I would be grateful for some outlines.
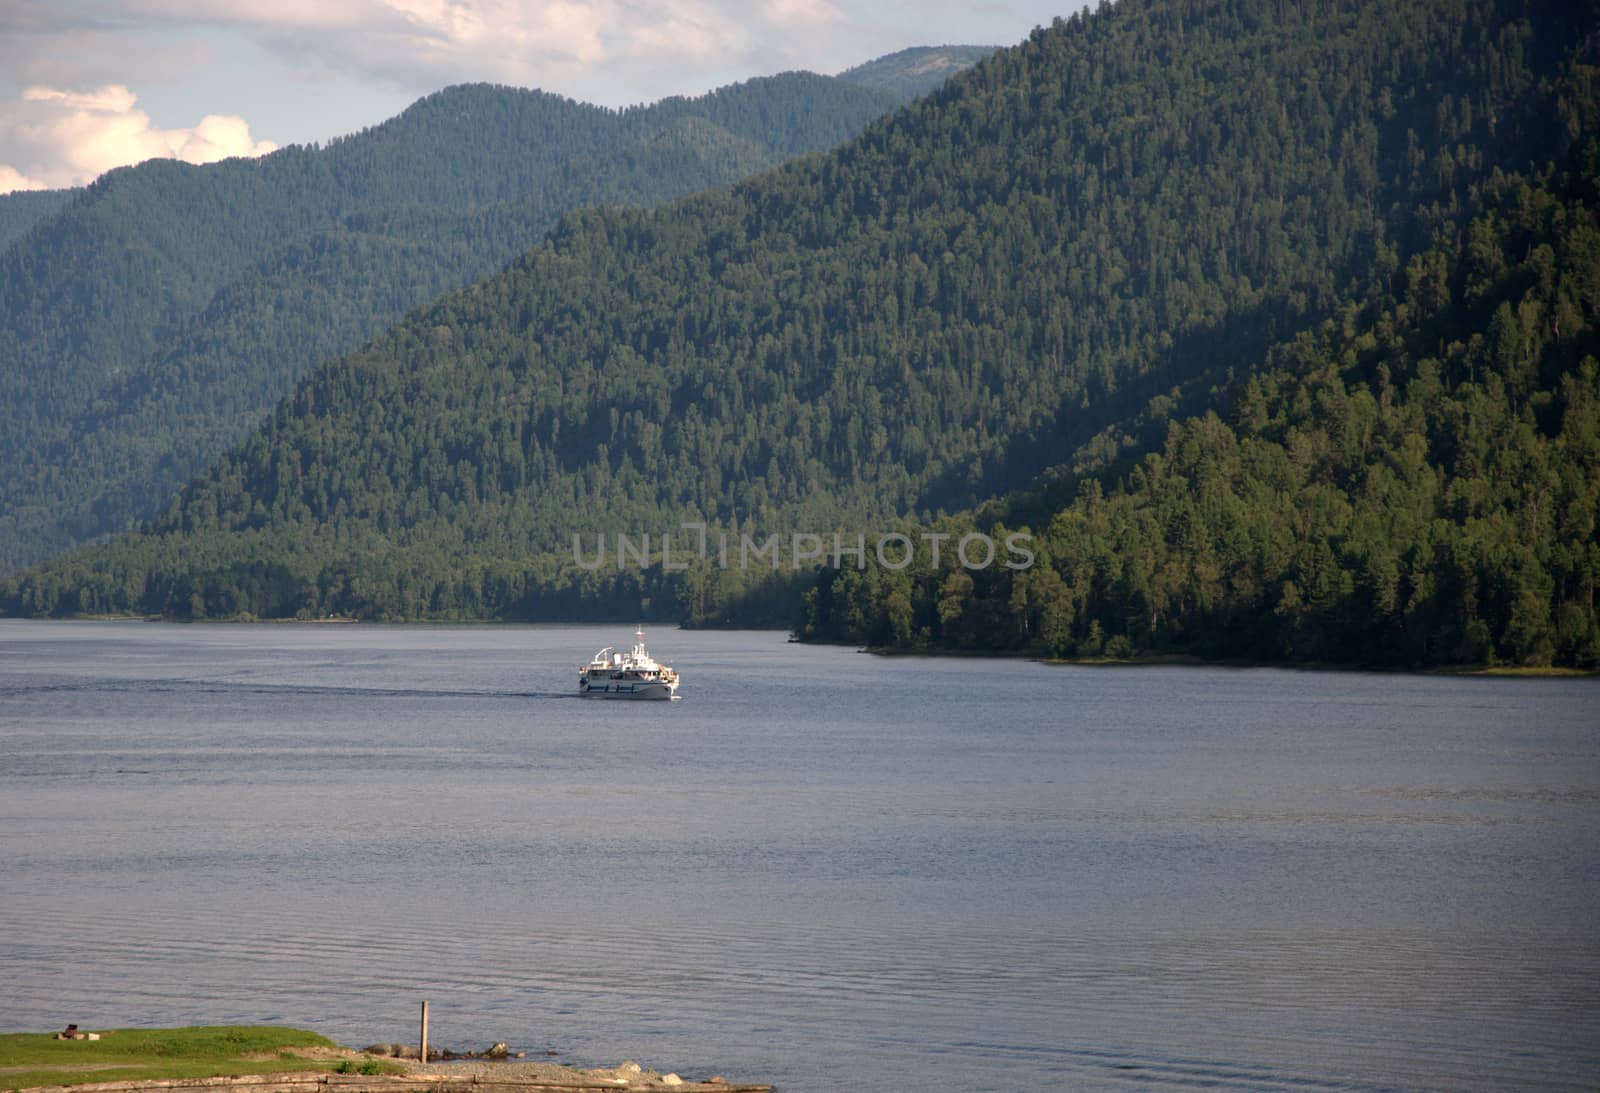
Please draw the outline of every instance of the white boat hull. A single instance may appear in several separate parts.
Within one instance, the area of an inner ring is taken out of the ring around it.
[[[592,681],[580,688],[580,696],[587,698],[600,698],[646,700],[678,700],[674,687],[665,683],[650,681]]]

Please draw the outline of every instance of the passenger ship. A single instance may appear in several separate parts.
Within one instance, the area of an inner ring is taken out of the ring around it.
[[[679,675],[675,670],[654,660],[645,649],[643,632],[639,629],[633,649],[627,654],[614,651],[614,646],[599,650],[590,663],[579,668],[579,690],[582,697],[670,700],[678,700]]]

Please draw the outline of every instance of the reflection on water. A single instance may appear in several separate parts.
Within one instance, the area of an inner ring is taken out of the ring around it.
[[[278,1021],[317,1028],[353,1045],[412,1036],[417,1000],[429,997],[438,1040],[462,1048],[503,1040],[586,1064],[631,1057],[680,1072],[776,1080],[785,1091],[881,1088],[1593,1089],[1600,1080],[1600,702],[1596,683],[1194,669],[1074,669],[1015,662],[885,659],[787,644],[781,635],[659,632],[649,644],[684,673],[684,701],[667,706],[574,700],[577,664],[630,629],[0,624],[0,1028]]]

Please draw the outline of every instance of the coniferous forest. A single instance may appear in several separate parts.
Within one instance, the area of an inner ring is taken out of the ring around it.
[[[76,194],[76,190],[62,189],[61,190],[17,191],[0,195],[0,251],[26,235],[34,226],[58,213]]]
[[[804,636],[911,649],[1011,650],[1086,657],[1182,652],[1211,657],[1414,666],[1468,664],[1600,665],[1594,589],[1600,576],[1600,367],[1595,307],[1600,301],[1600,143],[1588,143],[1571,170],[1530,178],[1500,174],[1481,189],[1476,216],[1406,265],[1393,299],[1353,307],[1271,352],[1260,370],[1219,397],[1219,410],[1167,423],[1164,442],[1108,475],[1103,454],[1125,449],[1114,430],[1088,449],[1071,485],[1053,483],[987,507],[974,519],[947,524],[952,542],[981,529],[993,540],[1014,527],[1037,529],[1038,565],[1018,571],[996,564],[975,572],[950,561],[896,572],[867,559],[869,568],[828,570],[805,595]]]
[[[1125,0],[1036,31],[828,153],[659,207],[576,211],[501,273],[449,295],[305,377],[256,433],[208,467],[147,527],[7,579],[0,600],[10,613],[538,619],[641,614],[699,624],[789,622],[806,638],[896,647],[1118,657],[1149,653],[1408,666],[1499,663],[1596,666],[1600,483],[1600,190],[1600,7],[1455,0],[1332,2]],[[571,536],[673,531],[687,521],[732,534],[933,529],[1033,536],[1033,566],[972,568],[926,554],[899,571],[875,560],[799,572],[579,566]]]
[[[418,102],[395,119],[323,147],[294,146],[265,157],[196,167],[162,159],[111,172],[85,190],[0,196],[0,400],[7,426],[0,434],[0,574],[157,515],[183,483],[244,436],[321,360],[358,347],[417,306],[490,273],[534,245],[566,212],[584,205],[649,205],[753,174],[806,152],[831,148],[916,93],[915,76],[888,57],[870,72],[899,73],[911,84],[891,91],[856,78],[791,73],[619,112],[543,93],[483,85],[449,88]],[[959,68],[967,54],[932,54]]]

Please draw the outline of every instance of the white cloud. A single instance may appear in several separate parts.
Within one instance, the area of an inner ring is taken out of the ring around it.
[[[235,116],[207,115],[191,128],[156,129],[147,113],[137,108],[137,96],[125,86],[113,84],[89,90],[35,86],[24,89],[20,100],[0,103],[0,141],[12,163],[0,165],[0,191],[70,186],[86,183],[109,169],[166,156],[201,165],[233,156],[263,155],[276,147],[270,142],[252,140],[246,120]]]
[[[0,165],[0,194],[21,190],[41,190],[51,188],[45,182],[25,176],[12,167],[5,165]]]
[[[253,141],[250,135],[248,123],[242,118],[235,116],[206,115],[193,129],[168,131],[165,135],[175,157],[185,162],[198,164],[209,163],[236,156],[259,156],[273,151],[277,146],[269,141]]]
[[[541,88],[611,105],[709,89],[715,81],[797,67],[825,70],[860,60],[861,42],[851,29],[857,22],[831,0],[98,0],[99,29],[121,26],[146,31],[207,29],[242,35],[275,53],[289,67],[381,80],[420,94],[450,83],[488,81]]]
[[[138,98],[127,88],[119,85],[110,85],[91,92],[75,92],[35,86],[25,89],[23,96],[24,101],[59,103],[72,109],[112,114],[126,114],[132,110]]]
[[[381,121],[413,98],[449,84],[484,81],[531,87],[613,107],[702,92],[733,81],[795,68],[831,73],[907,45],[1016,40],[1056,10],[1044,0],[246,0],[0,0],[0,162],[18,177],[0,173],[5,184],[68,185],[122,162],[159,154],[199,158],[262,151],[239,117],[210,117],[188,129],[160,130],[134,103],[130,88],[138,88],[163,123],[190,123],[210,101],[285,141],[323,139]],[[21,100],[24,85],[35,85],[42,97]]]
[[[815,30],[846,22],[839,8],[828,0],[767,0],[765,7],[768,19],[777,26],[791,30],[810,29]]]

